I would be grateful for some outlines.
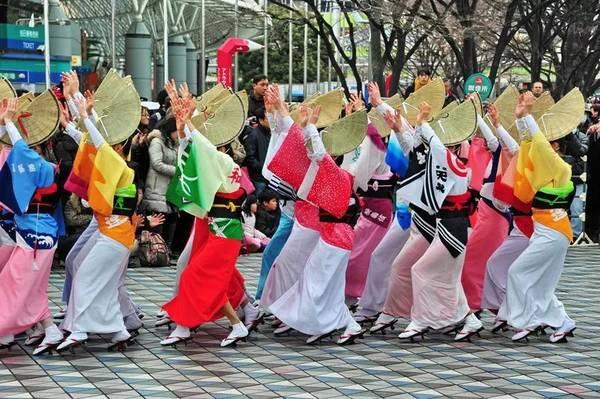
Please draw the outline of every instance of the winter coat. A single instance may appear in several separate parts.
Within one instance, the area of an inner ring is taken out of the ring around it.
[[[246,156],[243,164],[248,167],[250,177],[253,182],[266,182],[266,179],[262,175],[263,166],[265,161],[270,139],[270,129],[259,125],[250,132],[244,141],[244,147],[246,152]]]
[[[59,168],[57,179],[57,184],[61,193],[61,197],[63,200],[63,205],[68,199],[70,194],[64,190],[64,184],[69,176],[72,169],[75,157],[79,147],[75,140],[68,135],[63,133],[58,133],[54,139],[53,148],[54,154],[57,159]]]
[[[155,130],[148,135],[148,148],[150,163],[144,190],[144,197],[142,207],[145,211],[155,212],[170,213],[174,211],[173,207],[168,204],[166,198],[167,189],[171,179],[176,173],[177,148],[175,144],[166,144],[159,131]]]
[[[280,214],[279,209],[274,211],[270,211],[266,209],[259,205],[256,215],[255,228],[260,231],[268,237],[271,238],[274,234],[277,229],[279,222]]]

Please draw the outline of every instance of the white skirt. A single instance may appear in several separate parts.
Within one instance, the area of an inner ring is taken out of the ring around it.
[[[320,233],[313,229],[305,227],[296,220],[294,224],[290,235],[280,254],[275,260],[266,280],[260,302],[262,307],[269,312],[274,313],[270,307],[273,304],[296,283],[302,274],[309,258],[319,240]]]
[[[351,251],[331,245],[319,238],[318,244],[310,256],[303,272],[288,291],[269,307],[270,311],[282,322],[296,330],[308,335],[315,335],[328,333],[347,326],[352,322],[352,316],[345,303],[345,274]]]
[[[564,262],[569,245],[569,240],[561,233],[534,221],[534,232],[527,248],[515,261],[510,267],[508,275],[506,298],[499,311],[498,318],[506,321],[513,327],[519,329],[533,329],[543,324],[548,326],[557,328],[561,326],[564,320],[568,318],[563,305],[556,296],[555,292],[564,266]]]

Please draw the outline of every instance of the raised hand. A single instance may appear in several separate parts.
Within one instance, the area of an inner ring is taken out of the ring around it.
[[[401,112],[398,110],[393,111],[395,112],[388,111],[384,114],[384,118],[389,128],[395,132],[401,132],[402,130],[402,119]]]
[[[178,98],[178,95],[176,85],[174,80],[170,80],[165,83],[164,88],[172,102],[177,98]]]
[[[309,123],[313,125],[316,125],[320,116],[321,108],[321,107],[319,104],[312,109],[312,112],[309,118]]]
[[[187,99],[191,98],[193,97],[186,82],[184,82],[184,83],[180,85],[180,89],[179,91],[182,98]]]
[[[86,99],[86,110],[88,114],[92,114],[92,111],[95,105],[96,97],[95,92],[90,90],[87,90],[84,95]]]
[[[490,104],[487,109],[487,114],[492,124],[495,128],[498,128],[500,124],[499,116],[499,112],[494,104]]]
[[[162,225],[165,221],[165,216],[162,214],[154,214],[151,216],[147,216],[147,219],[149,223],[149,227],[153,228],[157,226]]]
[[[4,112],[3,119],[5,123],[10,122],[12,122],[16,113],[17,107],[17,100],[16,98],[12,98],[7,101],[6,109]]]
[[[86,105],[86,101],[83,99],[74,99],[74,101],[77,107],[80,117],[84,119],[88,117],[87,109]]]
[[[309,121],[313,113],[313,110],[309,106],[302,104],[299,107],[299,115],[300,113],[299,123],[302,128],[305,128],[309,123]]]
[[[382,101],[379,87],[377,83],[375,82],[370,82],[368,85],[369,99],[371,104],[375,107],[376,107],[382,104]]]
[[[60,110],[61,112],[60,113],[59,120],[62,127],[65,128],[70,122],[71,121],[70,114],[68,107],[65,103],[59,103]]]
[[[426,122],[429,120],[431,113],[431,106],[426,102],[422,102],[419,106],[419,112],[417,116],[416,123],[418,125],[423,124],[421,123]]]

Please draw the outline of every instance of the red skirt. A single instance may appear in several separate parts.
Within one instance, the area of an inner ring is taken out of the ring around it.
[[[223,315],[221,310],[228,301],[235,310],[245,298],[244,278],[235,266],[241,247],[241,241],[216,236],[208,230],[208,219],[196,219],[193,248],[189,262],[181,276],[178,295],[162,307],[177,325],[192,328],[202,324],[220,319]]]

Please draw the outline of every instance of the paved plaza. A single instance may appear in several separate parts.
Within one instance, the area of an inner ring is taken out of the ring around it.
[[[230,349],[221,349],[218,342],[229,333],[225,321],[204,326],[196,335],[194,342],[174,348],[159,346],[160,339],[168,334],[165,328],[154,328],[153,315],[171,294],[175,268],[131,269],[128,275],[129,290],[146,314],[146,325],[136,343],[123,353],[107,352],[109,337],[91,336],[87,346],[77,350],[75,355],[52,355],[36,358],[30,356],[31,350],[23,345],[23,339],[10,352],[0,351],[0,399],[15,398],[184,398],[277,398],[362,398],[395,397],[509,398],[564,397],[600,398],[600,248],[583,248],[570,250],[558,294],[570,314],[577,322],[576,336],[565,344],[549,344],[546,337],[533,337],[528,344],[513,344],[508,332],[503,336],[484,331],[481,339],[474,339],[473,343],[454,343],[451,336],[429,335],[423,343],[404,343],[397,339],[398,330],[393,334],[370,336],[349,347],[340,347],[328,341],[313,347],[304,343],[306,337],[299,334],[274,339],[271,327],[265,326],[248,341]],[[250,291],[254,293],[260,265],[260,256],[240,257],[239,265]],[[53,312],[58,309],[64,272],[60,269],[52,272],[50,294]],[[489,328],[492,319],[485,315],[485,325]]]

